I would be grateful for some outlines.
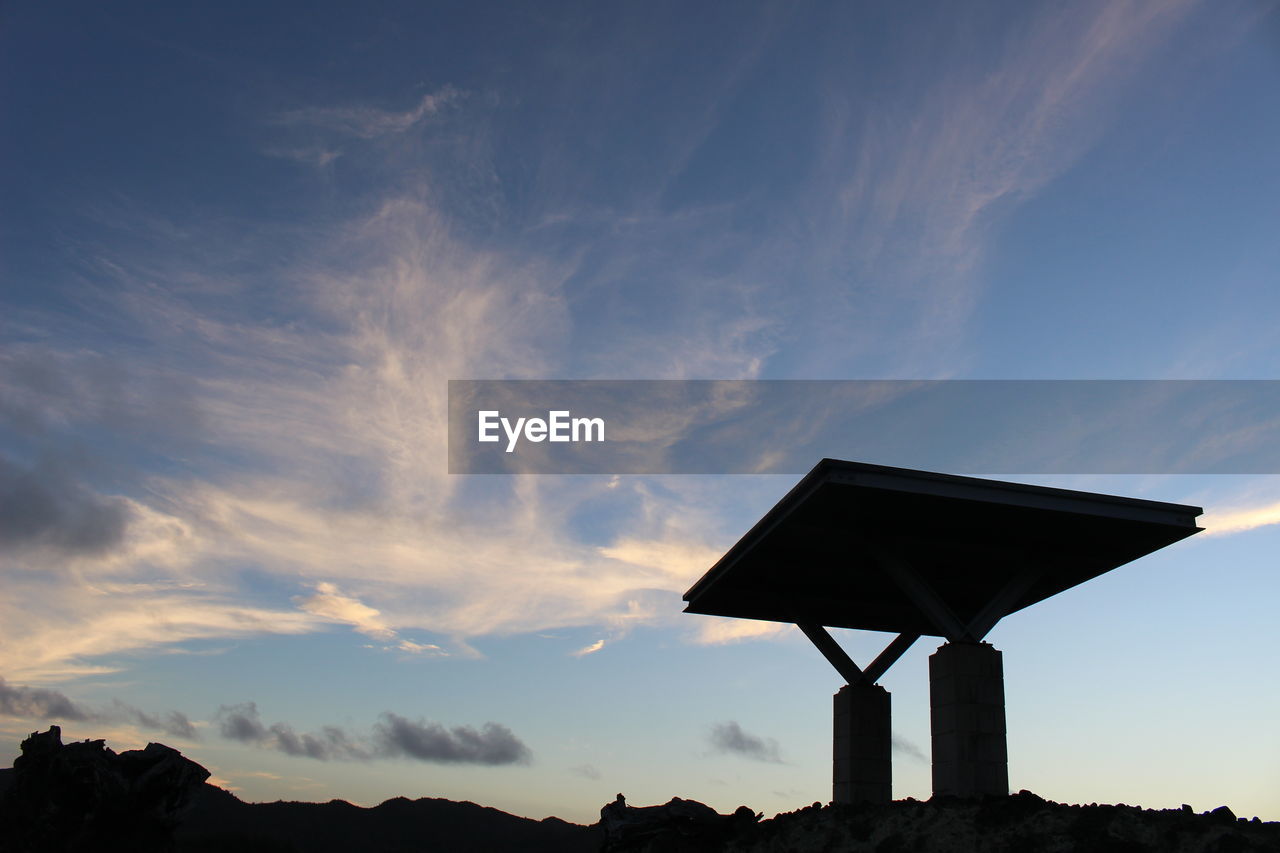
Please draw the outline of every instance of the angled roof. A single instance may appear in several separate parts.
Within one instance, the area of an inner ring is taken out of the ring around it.
[[[1005,616],[1198,532],[1199,507],[828,459],[822,460],[685,594],[686,612],[787,622],[807,621],[827,626],[948,636],[946,627],[906,589],[901,568],[930,588],[962,624]]]

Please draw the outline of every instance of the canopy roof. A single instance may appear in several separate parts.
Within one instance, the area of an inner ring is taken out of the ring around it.
[[[978,640],[998,619],[1198,532],[1199,507],[828,459],[823,459],[683,596],[691,613],[957,638],[957,626],[982,626],[972,637]]]

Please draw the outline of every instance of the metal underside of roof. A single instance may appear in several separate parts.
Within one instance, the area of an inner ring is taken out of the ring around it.
[[[1199,507],[826,459],[816,466],[684,595],[690,613],[977,640],[1005,616],[1198,532]]]

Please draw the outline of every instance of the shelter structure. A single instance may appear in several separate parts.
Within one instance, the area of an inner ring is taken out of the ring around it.
[[[1009,790],[1002,654],[983,639],[1002,618],[1198,532],[1199,507],[829,459],[823,459],[684,595],[688,613],[796,623],[847,683],[834,697],[833,802],[889,802],[892,797],[890,694],[875,682],[923,635],[946,640],[929,659],[933,790],[936,795],[1006,795]],[[828,626],[896,633],[882,653],[860,669],[828,633]]]

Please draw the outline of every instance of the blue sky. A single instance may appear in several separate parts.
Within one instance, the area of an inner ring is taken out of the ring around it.
[[[69,737],[105,737],[119,749],[158,739],[182,749],[246,798],[377,801],[396,795],[466,798],[521,814],[588,821],[620,789],[635,803],[686,797],[773,813],[829,798],[830,699],[839,678],[795,630],[682,615],[679,595],[793,483],[794,477],[451,477],[446,474],[446,381],[451,378],[756,379],[1269,379],[1279,375],[1280,19],[1270,2],[1107,2],[1103,3],[271,4],[266,8],[145,3],[10,4],[0,42],[0,336],[0,569],[5,577],[0,604],[0,761],[57,710]],[[1011,784],[1061,801],[1216,806],[1280,820],[1280,738],[1274,725],[1280,487],[1272,477],[1058,476],[1027,481],[1204,505],[1209,532],[1009,618],[991,636],[1006,658]],[[885,676],[896,707],[896,796],[929,796],[926,641]],[[851,635],[847,646],[864,663],[885,638]]]

